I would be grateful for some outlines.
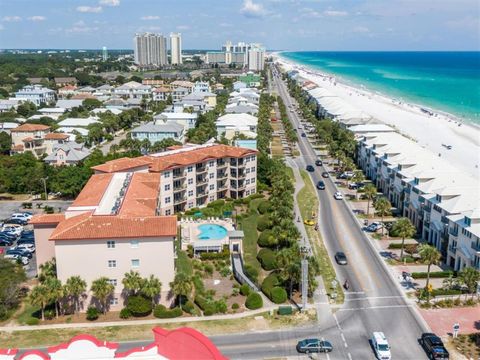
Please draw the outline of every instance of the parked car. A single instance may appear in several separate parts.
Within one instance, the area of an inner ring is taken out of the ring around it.
[[[329,173],[327,172],[322,172],[321,176],[324,178],[328,178],[329,177]]]
[[[6,238],[12,241],[14,241],[19,237],[15,234],[10,232],[5,231],[1,231],[3,232],[0,232],[0,237],[2,238]]]
[[[380,360],[390,360],[391,358],[390,346],[383,332],[373,332],[371,341],[376,357]]]
[[[11,215],[11,219],[23,219],[27,221],[31,219],[32,217],[33,216],[28,213],[24,212],[20,212],[18,213],[14,213]]]
[[[31,259],[33,257],[32,253],[29,252],[25,250],[23,250],[16,248],[11,248],[6,251],[6,254],[10,255],[15,254],[20,255],[18,256],[26,257],[29,259]]]
[[[12,233],[16,235],[16,236],[20,236],[22,234],[23,230],[23,226],[19,224],[10,223],[3,226],[2,232]]]
[[[381,229],[383,226],[381,222],[372,222],[371,224],[366,227],[366,230],[370,232],[375,232]]]
[[[296,348],[299,353],[311,353],[326,352],[330,352],[334,349],[333,348],[332,344],[328,341],[323,341],[319,339],[305,339],[298,342]]]
[[[338,191],[334,193],[334,198],[337,200],[342,200],[343,198],[343,196],[341,192]]]
[[[311,165],[307,165],[306,168],[307,171],[310,172],[314,172],[315,170],[313,166]]]
[[[318,181],[317,186],[316,184],[317,189],[321,190],[325,190],[325,183],[322,181]]]
[[[0,246],[11,246],[13,243],[14,242],[5,238],[1,238],[0,236]]]
[[[30,243],[21,243],[16,246],[16,249],[18,249],[30,252],[30,253],[34,253],[36,249],[34,244]]]
[[[354,175],[354,173],[350,171],[347,171],[340,174],[339,178],[342,179],[349,179],[353,177]]]
[[[340,265],[347,265],[348,263],[347,258],[344,252],[336,252],[335,257],[336,262]]]
[[[17,240],[17,245],[26,244],[30,244],[35,245],[35,243],[34,239],[21,239]]]
[[[449,359],[449,354],[444,345],[442,341],[436,334],[432,333],[423,333],[419,341],[429,358],[430,359]]]
[[[28,223],[28,220],[27,220],[23,218],[11,218],[5,221],[5,222],[7,225],[12,224],[23,225],[21,226],[29,224]]]
[[[318,159],[315,161],[315,165],[318,166],[322,166],[323,164],[322,160]]]
[[[306,137],[306,135],[307,134],[303,133],[302,132],[301,137]]]
[[[23,265],[28,265],[29,261],[29,259],[16,254],[7,254],[3,256],[5,259],[9,259],[13,261],[21,261],[19,262]]]
[[[313,226],[315,223],[316,222],[310,219],[306,219],[305,221],[304,219],[304,224],[306,225]]]

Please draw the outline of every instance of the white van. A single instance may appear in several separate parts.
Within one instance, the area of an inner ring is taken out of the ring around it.
[[[376,355],[379,360],[391,360],[391,356],[390,347],[386,338],[383,332],[373,332],[373,335],[371,341]]]

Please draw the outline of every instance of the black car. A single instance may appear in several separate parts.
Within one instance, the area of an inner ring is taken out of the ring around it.
[[[23,251],[19,249],[10,249],[6,251],[7,256],[8,255],[18,255],[24,257],[28,257],[26,258],[31,259],[33,255],[29,252],[27,251]]]
[[[335,259],[338,264],[341,265],[347,265],[348,263],[347,258],[345,254],[346,253],[341,252],[337,252],[335,255]]]
[[[13,224],[22,225],[26,225],[29,223],[26,220],[17,218],[12,218],[14,219],[9,219],[4,222],[7,224]]]
[[[317,186],[316,185],[317,189],[321,190],[325,190],[325,183],[322,181],[318,181]]]
[[[307,165],[306,168],[307,171],[310,172],[314,172],[315,170],[313,166],[311,165]]]
[[[315,165],[318,166],[322,166],[323,164],[322,160],[317,159],[315,162]]]
[[[436,334],[432,333],[423,333],[419,341],[422,346],[430,359],[449,359],[449,354],[444,345],[442,341]]]
[[[324,178],[328,178],[329,177],[329,173],[327,172],[322,172],[322,177]]]
[[[18,245],[23,244],[33,244],[34,246],[35,242],[34,239],[19,239],[17,242]]]
[[[301,137],[306,137],[306,135],[307,134],[303,133],[302,132]]]
[[[323,341],[319,339],[305,339],[298,342],[296,348],[299,353],[311,353],[326,352],[330,352],[334,349],[333,348],[332,344],[328,341]]]
[[[13,243],[13,241],[7,240],[9,239],[1,238],[0,239],[0,246],[11,246]]]
[[[0,239],[7,239],[13,241],[15,241],[17,238],[17,236],[13,234],[4,232],[0,232]]]

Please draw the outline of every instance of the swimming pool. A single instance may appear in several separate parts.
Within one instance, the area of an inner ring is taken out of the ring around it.
[[[225,238],[227,235],[227,229],[224,227],[220,225],[216,224],[202,224],[204,225],[199,225],[198,228],[200,230],[200,234],[198,235],[198,239],[201,240],[219,240]]]

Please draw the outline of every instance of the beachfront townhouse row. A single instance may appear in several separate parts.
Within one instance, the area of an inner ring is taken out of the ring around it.
[[[480,268],[480,185],[479,180],[460,170],[437,155],[423,148],[413,141],[395,132],[378,132],[359,135],[358,142],[357,162],[366,175],[400,212],[404,216],[410,219],[415,226],[422,239],[437,247],[442,253],[443,261],[456,270],[469,266]]]
[[[175,252],[174,243],[177,233],[177,219],[175,213],[206,205],[212,201],[228,197],[239,198],[256,193],[256,150],[213,144],[191,146],[179,147],[157,154],[135,158],[122,158],[93,167],[95,172],[75,200],[63,214],[45,214],[35,216],[31,221],[34,227],[37,258],[37,271],[47,261],[55,257],[58,277],[63,283],[72,276],[79,276],[87,282],[89,289],[93,281],[101,277],[107,277],[115,289],[109,300],[109,308],[120,310],[125,302],[122,280],[125,274],[131,270],[139,272],[142,277],[155,276],[162,282],[162,290],[158,300],[169,306],[172,300],[169,284],[173,281],[175,273]],[[96,301],[89,292],[83,303],[83,310]]]

